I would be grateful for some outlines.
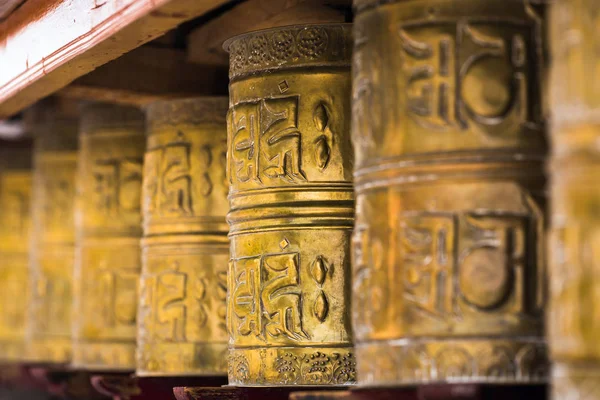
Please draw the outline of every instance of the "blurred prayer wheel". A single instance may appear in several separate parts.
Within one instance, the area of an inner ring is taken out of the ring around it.
[[[354,199],[352,181],[353,154],[350,139],[350,92],[351,25],[335,24],[284,27],[249,33],[231,39],[224,45],[230,52],[230,107],[228,115],[228,173],[230,181],[230,260],[228,278],[228,321],[230,335],[229,384],[241,386],[264,385],[345,385],[355,382],[355,364],[352,343],[350,312],[350,248],[354,214]]]
[[[2,296],[0,303],[0,362],[7,362],[24,361],[26,357],[25,348],[25,327],[28,284],[30,221],[30,209],[32,178],[31,165],[31,150],[29,141],[21,142],[6,142],[0,143],[0,292]]]
[[[78,137],[78,121],[75,110],[69,115],[67,110],[62,110],[56,105],[42,103],[28,111],[34,140],[34,151],[33,194],[31,212],[32,225],[30,255],[29,303],[28,308],[26,335],[27,357],[28,361],[39,363],[68,363],[71,359],[71,335],[72,287],[74,256],[74,208]]]
[[[142,259],[141,298],[138,316],[138,353],[136,374],[140,376],[223,375],[227,373],[227,347],[228,337],[226,326],[227,267],[229,254],[228,227],[225,218],[228,208],[227,194],[229,186],[226,177],[226,118],[228,101],[226,97],[171,100],[151,104],[147,110],[147,144],[144,162],[143,209],[144,234]]]
[[[544,74],[543,63],[542,8],[524,0],[439,0],[405,1],[354,0],[356,12],[353,65],[353,141],[356,153],[356,225],[353,240],[353,322],[360,385],[404,385],[434,382],[530,383],[546,381],[547,363],[543,316],[545,301],[545,179],[543,166],[547,150],[541,88]]]
[[[140,242],[142,233],[141,220],[141,198],[143,159],[145,142],[143,113],[135,108],[103,104],[92,104],[85,108],[81,113],[80,146],[78,164],[76,218],[75,300],[73,358],[74,366],[89,370],[129,371],[135,369],[136,325],[139,274],[141,269]]]
[[[600,284],[600,188],[597,181],[600,174],[600,86],[598,65],[600,61],[598,28],[600,24],[600,3],[592,0],[553,1],[549,15],[550,39],[553,63],[551,78],[552,126],[553,149],[551,202],[552,206],[552,233],[548,247],[549,251],[551,286],[551,305],[548,319],[549,339],[553,364],[553,396],[554,400],[584,399],[589,400],[600,399],[600,341],[600,319],[598,315]]]

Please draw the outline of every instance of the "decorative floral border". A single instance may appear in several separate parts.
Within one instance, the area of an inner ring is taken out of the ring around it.
[[[266,30],[250,33],[235,37],[225,43],[225,47],[230,53],[230,75],[231,79],[253,72],[274,68],[321,65],[325,63],[334,65],[338,64],[350,66],[352,45],[351,24],[336,24],[334,25],[313,25],[279,28]]]

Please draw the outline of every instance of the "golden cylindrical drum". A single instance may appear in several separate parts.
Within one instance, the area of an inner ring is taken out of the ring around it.
[[[229,244],[227,236],[228,228],[225,217],[228,210],[226,168],[226,118],[228,102],[226,97],[162,101],[149,106],[147,110],[147,145],[144,164],[143,207],[144,234],[142,253],[141,301],[139,306],[137,376],[224,375],[227,370],[227,354],[226,305]]]
[[[350,299],[350,246],[354,209],[352,178],[352,149],[350,139],[350,83],[351,25],[337,24],[277,28],[238,36],[226,43],[230,56],[230,107],[228,115],[228,172],[230,183],[230,260],[228,276],[228,322],[230,333],[229,381],[231,385],[341,385],[354,383],[355,363],[351,344]]]
[[[353,142],[355,147],[356,223],[353,239],[353,323],[360,385],[401,385],[431,382],[544,382],[547,368],[543,315],[545,300],[544,226],[545,222],[545,181],[543,165],[547,151],[541,91],[543,72],[541,14],[544,10],[523,0],[441,0],[399,1],[355,0],[356,13],[353,64]]]
[[[74,259],[74,208],[78,139],[78,120],[74,113],[70,115],[52,104],[43,104],[28,111],[34,140],[34,151],[33,194],[31,210],[32,229],[31,233],[29,295],[26,335],[27,355],[28,360],[37,363],[68,363],[71,359],[71,336],[72,286]]]
[[[76,217],[75,297],[73,363],[76,367],[91,370],[107,370],[114,371],[135,369],[136,330],[136,319],[138,299],[138,282],[141,268],[140,241],[142,235],[141,198],[144,148],[145,150],[144,115],[139,109],[96,103],[88,106],[82,111],[80,129],[80,146],[78,164]]]
[[[600,400],[600,341],[600,318],[597,311],[600,304],[600,189],[598,182],[600,175],[600,86],[598,65],[600,61],[598,28],[600,24],[600,3],[593,0],[572,0],[552,2],[549,20],[551,49],[553,62],[551,78],[552,127],[553,158],[551,164],[552,184],[551,196],[552,228],[548,249],[551,283],[551,297],[548,324],[550,346],[553,364],[553,399],[558,400]]]
[[[22,361],[26,359],[25,341],[25,327],[29,282],[29,253],[28,255],[31,223],[30,218],[30,207],[32,182],[30,141],[15,143],[0,143],[0,292],[2,296],[0,302],[0,362],[9,362]]]

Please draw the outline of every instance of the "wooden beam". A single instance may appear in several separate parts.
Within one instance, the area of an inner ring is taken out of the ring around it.
[[[186,52],[179,50],[146,46],[142,46],[98,68],[94,71],[73,81],[70,85],[59,91],[56,95],[72,98],[101,101],[141,106],[164,98],[197,96],[198,95],[227,95],[228,90],[227,68],[204,67],[192,64],[186,62]]]
[[[249,0],[242,3],[220,16],[199,27],[188,36],[188,60],[195,63],[209,65],[228,65],[228,56],[222,47],[224,41],[235,35],[254,30],[286,25],[297,24],[344,22],[345,14],[340,9],[351,5],[351,0]]]
[[[2,20],[6,18],[15,8],[22,4],[26,0],[1,0],[0,3],[0,20]]]
[[[0,118],[9,116],[38,100],[62,88],[77,78],[172,29],[183,22],[192,19],[228,2],[228,0],[28,0],[0,24],[0,114]]]

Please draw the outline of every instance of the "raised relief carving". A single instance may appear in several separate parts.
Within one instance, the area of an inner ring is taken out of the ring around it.
[[[117,216],[125,214],[139,213],[140,208],[142,173],[142,160],[134,158],[105,158],[96,161],[93,166],[94,194],[96,207],[99,212],[107,216]]]
[[[298,96],[285,97],[264,99],[257,102],[250,102],[240,103],[234,106],[228,116],[232,138],[231,143],[231,179],[235,178],[239,182],[253,181],[263,183],[269,180],[282,180],[289,183],[295,183],[307,180],[302,168],[301,147],[301,133],[298,129]]]
[[[314,120],[317,130],[322,133],[315,141],[315,164],[322,172],[328,165],[331,154],[331,149],[329,143],[329,139],[332,135],[329,126],[330,115],[324,103],[320,103],[316,108],[314,112]]]
[[[388,301],[388,288],[379,283],[386,282],[383,255],[383,247],[380,240],[373,236],[368,226],[359,224],[355,229],[352,242],[353,270],[353,290],[354,296],[353,317],[355,321],[360,322],[355,324],[355,331],[357,335],[367,334],[372,331],[384,307]]]
[[[27,228],[29,215],[29,197],[27,194],[20,191],[9,191],[3,195],[3,205],[2,210],[4,227],[3,228],[4,232],[6,232],[8,236],[20,236],[25,234]]]
[[[69,328],[64,326],[69,324],[71,311],[71,305],[69,301],[71,292],[71,286],[69,280],[58,276],[52,277],[45,275],[42,271],[38,271],[34,281],[32,299],[33,303],[32,308],[35,314],[36,331],[48,333],[62,333]]]
[[[535,233],[531,228],[531,217],[527,215],[500,213],[472,213],[461,214],[405,213],[400,220],[400,235],[402,258],[405,267],[404,296],[407,303],[424,314],[450,324],[461,321],[467,309],[482,313],[492,312],[533,316],[540,311],[532,293],[541,290],[536,257]]]
[[[267,334],[272,337],[282,336],[292,340],[299,341],[310,338],[303,328],[302,300],[303,296],[299,280],[300,266],[299,259],[301,255],[297,252],[283,252],[278,254],[266,254],[261,256],[247,257],[232,260],[231,269],[233,284],[230,307],[237,320],[234,324],[234,333],[244,336],[252,334],[257,337],[265,339]],[[289,247],[289,243],[285,238],[281,244],[282,251]],[[319,312],[326,315],[326,309]],[[327,307],[326,304],[319,307]]]
[[[406,108],[411,119],[424,128],[440,130],[454,129],[465,130],[474,125],[484,128],[487,134],[497,135],[506,134],[507,129],[527,125],[535,126],[539,121],[534,115],[529,97],[533,91],[532,86],[535,79],[535,66],[530,65],[529,55],[532,51],[526,39],[532,37],[532,27],[505,22],[490,22],[473,20],[464,20],[457,23],[444,22],[414,23],[402,25],[399,30],[401,42],[403,67],[406,74]],[[486,90],[481,85],[483,78],[487,83]],[[488,85],[493,85],[493,97],[491,91]],[[495,71],[492,76],[488,71]]]
[[[152,307],[154,311],[153,327],[152,332],[156,334],[160,339],[168,341],[181,342],[186,341],[186,332],[187,310],[184,302],[187,296],[186,290],[188,277],[186,273],[179,271],[179,265],[176,261],[170,264],[170,269],[164,271],[155,277],[153,281],[153,297],[154,303]]]
[[[134,326],[136,321],[137,305],[138,280],[139,276],[135,269],[119,268],[114,268],[109,267],[106,261],[101,261],[93,285],[94,289],[91,294],[89,302],[95,309],[88,317],[98,321],[93,323],[99,326],[113,328],[121,326]]]
[[[194,185],[200,185],[199,195],[207,197],[212,193],[214,185],[209,170],[214,161],[213,148],[207,144],[198,149],[194,149],[191,141],[186,138],[185,134],[179,131],[176,139],[163,146],[150,149],[146,152],[144,166],[146,170],[144,177],[144,184],[146,207],[149,212],[158,212],[160,216],[181,217],[189,217],[194,216]],[[197,162],[202,171],[195,177],[192,171],[192,165]],[[226,162],[226,153],[222,153],[218,162]]]
[[[67,226],[72,224],[73,215],[72,210],[72,204],[74,197],[74,189],[70,180],[66,178],[62,179],[54,179],[50,176],[45,176],[45,198],[52,201],[44,201],[44,223],[49,227],[54,227]]]

